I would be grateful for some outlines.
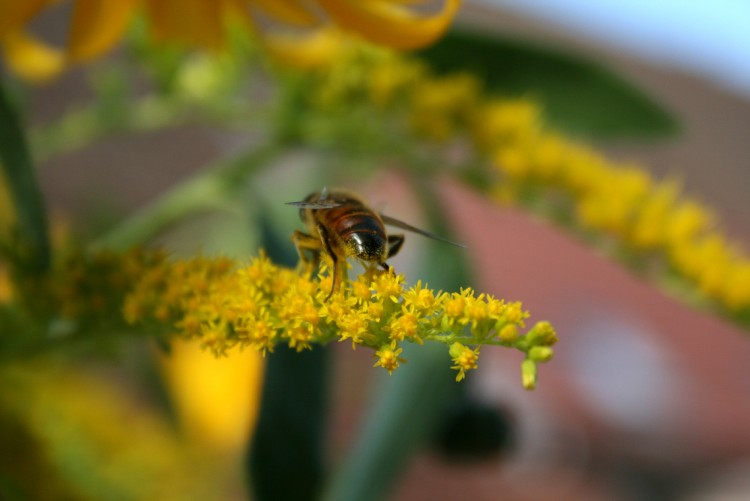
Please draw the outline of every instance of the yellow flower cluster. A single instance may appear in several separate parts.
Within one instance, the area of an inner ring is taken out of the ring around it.
[[[679,184],[673,180],[658,181],[641,167],[611,161],[587,147],[564,138],[543,128],[538,121],[530,123],[521,115],[514,131],[483,131],[484,137],[496,137],[487,147],[494,171],[499,177],[496,195],[504,200],[526,190],[534,190],[552,198],[563,194],[566,200],[558,209],[569,211],[570,218],[581,230],[609,236],[634,257],[649,258],[661,264],[661,274],[676,274],[733,314],[750,309],[750,258],[718,231],[711,211],[700,203],[681,194]],[[490,113],[499,113],[497,103]]]
[[[412,132],[425,139],[440,143],[465,138],[478,156],[488,159],[490,169],[479,174],[486,180],[489,175],[488,191],[499,202],[544,201],[548,210],[552,205],[557,220],[566,221],[580,231],[609,238],[632,258],[649,259],[650,268],[658,271],[657,277],[666,280],[679,277],[685,286],[695,289],[727,310],[729,314],[746,320],[750,314],[750,257],[717,230],[714,215],[707,207],[683,195],[677,182],[671,180],[657,181],[642,167],[612,161],[590,148],[567,138],[544,124],[541,110],[533,100],[526,98],[503,99],[484,95],[479,78],[468,74],[436,77],[421,62],[394,54],[370,50],[351,54],[339,64],[346,69],[347,86],[336,85],[342,72],[334,69],[322,75],[319,81],[321,90],[337,89],[338,96],[328,96],[329,100],[350,101],[364,96],[376,108],[407,109],[407,122]]]
[[[13,475],[13,491],[16,499],[98,499],[102,497],[128,499],[209,499],[226,490],[220,483],[221,473],[212,458],[174,433],[172,423],[156,408],[151,409],[124,385],[115,385],[93,371],[87,373],[80,367],[62,363],[59,358],[42,358],[20,364],[4,364],[0,371],[0,439],[6,452],[0,460],[3,473]],[[75,468],[70,468],[71,457],[75,458]]]
[[[478,80],[470,74],[460,74],[442,79],[422,79],[416,83],[410,103],[409,114],[412,128],[419,134],[435,140],[444,141],[455,135],[457,126],[468,121],[474,109],[475,101],[480,89]]]
[[[162,252],[137,250],[124,253],[106,251],[90,254],[78,251],[72,252],[59,248],[58,257],[49,273],[43,276],[26,274],[23,269],[0,261],[0,303],[21,312],[39,325],[51,325],[59,321],[73,329],[83,331],[90,327],[117,326],[122,325],[122,303],[126,292],[133,284],[138,282],[144,272],[157,266],[166,259]]]
[[[463,379],[466,371],[476,368],[479,349],[467,346],[498,345],[520,349],[533,364],[550,360],[556,336],[548,323],[541,322],[532,327],[525,336],[519,335],[529,314],[516,302],[506,302],[465,288],[458,293],[437,292],[419,283],[407,289],[400,275],[373,269],[346,283],[327,300],[332,279],[324,267],[318,277],[311,278],[295,270],[277,266],[262,254],[239,268],[231,260],[200,258],[178,261],[160,260],[158,265],[144,271],[136,286],[124,300],[124,314],[130,324],[172,325],[178,335],[198,341],[217,356],[225,355],[229,349],[250,347],[265,354],[281,342],[299,351],[336,340],[351,342],[353,348],[364,346],[375,350],[376,365],[392,372],[403,362],[401,345],[406,342],[422,344],[427,341],[440,342],[450,347],[450,354],[459,373],[456,380]],[[535,353],[541,345],[546,348],[545,357]],[[523,384],[532,389],[536,382],[534,377]]]
[[[504,126],[492,131],[493,115],[506,113],[518,105],[512,101],[504,111],[499,101],[487,108],[488,118],[482,119],[484,143],[491,157],[494,171],[501,176],[496,194],[503,199],[527,189],[545,190],[547,195],[563,194],[570,203],[566,207],[577,226],[584,230],[608,235],[634,255],[661,259],[663,273],[674,272],[693,284],[707,297],[713,299],[734,314],[750,308],[750,258],[727,240],[723,234],[716,230],[715,218],[708,208],[681,194],[679,184],[673,180],[657,181],[642,167],[613,162],[584,145],[578,144],[544,128],[538,120],[530,121],[527,114],[520,114],[514,128]],[[492,143],[486,139],[495,137]]]

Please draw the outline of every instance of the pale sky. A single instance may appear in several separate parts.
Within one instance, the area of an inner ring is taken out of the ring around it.
[[[479,3],[499,5],[507,9],[528,15],[633,53],[647,59],[676,66],[709,77],[721,85],[735,90],[750,98],[750,0],[473,0]]]

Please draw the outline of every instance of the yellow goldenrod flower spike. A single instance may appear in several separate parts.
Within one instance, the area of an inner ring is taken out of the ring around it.
[[[429,138],[435,140],[443,141],[448,139],[468,121],[470,115],[476,107],[478,94],[481,86],[479,81],[475,76],[468,74],[460,74],[443,78],[423,79],[416,83],[413,95],[410,104],[410,113],[411,125],[416,132]]]
[[[317,277],[309,277],[299,271],[277,266],[262,253],[245,265],[239,266],[231,261],[202,258],[180,261],[155,260],[153,268],[141,270],[141,278],[124,299],[124,314],[131,323],[165,324],[177,330],[177,334],[187,339],[194,339],[217,356],[223,356],[236,348],[251,348],[264,355],[273,351],[275,344],[283,343],[299,351],[334,341],[348,341],[354,349],[360,346],[376,350],[377,366],[392,372],[404,361],[400,356],[402,343],[440,342],[450,347],[451,356],[461,381],[469,370],[476,368],[480,345],[498,345],[515,348],[526,353],[537,348],[533,356],[540,360],[551,358],[556,335],[548,323],[541,322],[532,327],[524,337],[519,331],[528,315],[517,302],[504,302],[466,288],[459,293],[436,292],[419,283],[409,289],[403,285],[404,276],[372,268],[352,281],[347,281],[329,298],[330,278],[328,269],[323,268]],[[474,344],[474,350],[463,347]]]
[[[528,315],[517,302],[506,302],[464,287],[459,293],[436,292],[420,282],[410,287],[404,285],[404,276],[373,267],[352,281],[344,280],[339,289],[330,296],[330,270],[324,266],[316,276],[274,264],[263,252],[245,264],[219,257],[170,260],[163,252],[137,249],[124,253],[105,251],[67,255],[55,264],[49,277],[33,287],[19,287],[9,299],[43,325],[48,325],[52,319],[97,332],[98,324],[139,327],[163,336],[176,336],[203,348],[218,358],[232,356],[246,348],[257,357],[267,356],[279,343],[300,351],[337,341],[351,342],[353,348],[362,347],[374,350],[378,366],[392,372],[405,361],[401,356],[403,344],[443,343],[450,354],[460,382],[469,370],[476,369],[481,346],[491,345],[517,349],[535,360],[544,361],[552,357],[551,347],[558,338],[549,323],[539,322],[522,334],[523,324]],[[23,283],[23,277],[14,277],[14,284]]]
[[[561,211],[568,211],[564,218],[575,229],[605,237],[609,249],[614,242],[618,254],[633,262],[646,258],[654,278],[674,281],[675,273],[682,278],[685,287],[698,293],[744,323],[750,311],[750,286],[744,278],[750,265],[750,255],[730,243],[716,228],[716,217],[710,209],[682,195],[679,183],[671,179],[660,182],[639,166],[613,162],[592,149],[571,140],[547,127],[537,105],[527,98],[509,100],[482,96],[480,82],[470,75],[435,76],[417,62],[405,57],[375,52],[354,52],[322,76],[312,95],[325,96],[312,102],[321,108],[365,94],[376,108],[406,104],[406,120],[420,138],[436,141],[452,141],[467,133],[479,156],[485,155],[490,165],[490,184],[487,191],[501,203],[523,200],[538,201],[549,196]],[[462,318],[467,299],[454,295],[446,299],[447,326],[473,320]],[[510,340],[515,334],[509,327],[503,334]]]

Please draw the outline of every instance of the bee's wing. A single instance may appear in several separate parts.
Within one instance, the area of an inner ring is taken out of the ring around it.
[[[380,214],[381,219],[385,224],[416,233],[429,238],[463,248],[468,248],[465,244],[454,242],[408,224],[399,220],[383,214]]]
[[[312,202],[305,201],[291,202],[287,202],[286,205],[290,205],[295,206],[300,208],[321,209],[329,209],[341,206],[341,203],[330,200],[319,200]]]

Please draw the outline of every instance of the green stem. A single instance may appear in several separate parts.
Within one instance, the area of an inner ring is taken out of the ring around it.
[[[51,157],[80,149],[101,139],[116,133],[142,133],[190,123],[200,124],[215,123],[220,126],[235,126],[240,125],[245,129],[248,124],[248,117],[253,117],[259,122],[268,112],[256,110],[252,113],[244,108],[218,116],[218,112],[201,108],[194,103],[157,95],[148,95],[138,99],[134,99],[121,108],[121,113],[116,114],[106,111],[106,107],[97,100],[84,107],[67,111],[60,119],[33,130],[30,135],[30,140],[35,159],[39,163]]]
[[[247,473],[254,499],[261,501],[285,500],[314,501],[319,499],[325,476],[326,421],[328,408],[330,349],[317,346],[309,351],[297,352],[285,346],[279,346],[267,360],[260,406],[260,414],[246,461]]]
[[[28,252],[28,266],[33,272],[41,274],[47,271],[50,265],[50,252],[45,205],[32,162],[27,143],[20,119],[10,100],[5,88],[0,81],[0,161],[14,206],[18,226],[22,239],[23,251]]]
[[[164,194],[151,204],[138,212],[96,241],[90,246],[95,249],[103,247],[125,249],[145,242],[162,230],[187,215],[222,206],[233,191],[237,189],[248,175],[267,164],[282,149],[282,142],[273,139],[254,150],[245,152],[230,159],[224,159],[214,166],[185,181]]]
[[[35,129],[30,135],[30,140],[36,161],[41,162],[53,156],[62,154],[82,148],[116,132],[144,132],[182,123],[186,119],[185,106],[180,106],[176,102],[150,95],[143,98],[134,100],[122,108],[122,113],[115,115],[103,112],[101,103],[97,100],[84,107],[69,110],[59,119]]]

